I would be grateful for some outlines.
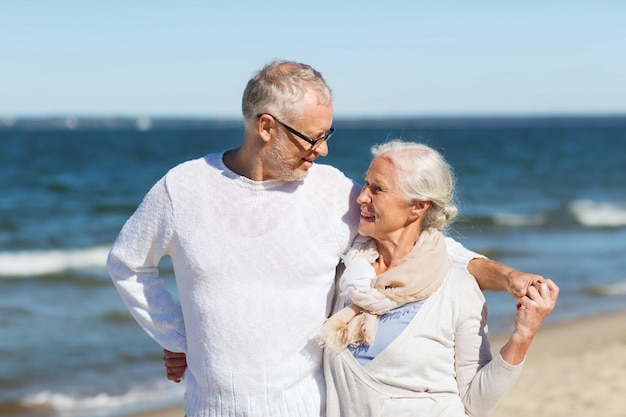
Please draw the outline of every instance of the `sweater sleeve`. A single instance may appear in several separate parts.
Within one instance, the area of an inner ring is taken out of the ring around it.
[[[453,266],[462,268],[463,270],[467,271],[467,266],[472,259],[479,258],[487,258],[484,256],[474,252],[467,249],[460,243],[449,237],[446,237],[445,239],[448,255]]]
[[[175,302],[171,293],[165,288],[163,280],[159,275],[158,265],[162,257],[168,254],[168,248],[172,235],[172,207],[164,178],[154,185],[136,211],[125,224],[113,245],[108,256],[107,267],[114,284],[127,308],[138,323],[149,335],[163,347],[174,352],[186,352],[186,342],[183,317],[181,309]]]
[[[469,283],[472,288],[467,288],[462,295],[463,301],[459,299],[457,303],[464,302],[455,337],[455,367],[460,395],[468,415],[475,417],[485,417],[491,415],[501,401],[515,383],[522,369],[522,364],[513,366],[505,362],[499,355],[492,359],[487,332],[487,309],[485,300],[476,283],[471,280],[464,280],[464,286]]]

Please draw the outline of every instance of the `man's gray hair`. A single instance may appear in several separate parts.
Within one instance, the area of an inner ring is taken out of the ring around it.
[[[246,124],[255,119],[258,114],[269,113],[290,122],[300,121],[302,117],[302,100],[307,91],[311,90],[316,93],[320,104],[328,104],[332,102],[332,94],[331,90],[320,73],[308,65],[291,61],[272,61],[266,65],[250,79],[244,91],[242,102],[242,109],[244,120]]]

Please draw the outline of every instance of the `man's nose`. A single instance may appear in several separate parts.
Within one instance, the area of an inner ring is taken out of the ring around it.
[[[326,140],[324,140],[324,141],[315,147],[314,150],[318,155],[323,156],[327,156],[329,151],[329,148]]]

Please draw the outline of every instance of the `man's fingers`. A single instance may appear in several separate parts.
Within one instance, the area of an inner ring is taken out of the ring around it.
[[[167,379],[174,382],[179,383],[184,376],[185,371],[187,367],[186,354],[182,352],[172,352],[165,349],[164,348],[163,361],[166,371]]]
[[[183,367],[183,369],[186,365],[186,359],[184,358],[167,358],[169,359],[164,359],[164,363],[167,368],[174,367]]]
[[[167,379],[176,383],[180,383],[182,378],[177,375],[172,375],[168,374],[167,377]]]

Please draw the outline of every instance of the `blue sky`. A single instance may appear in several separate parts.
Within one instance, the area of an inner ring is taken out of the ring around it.
[[[10,0],[0,2],[0,117],[67,115],[106,115],[239,117],[241,93],[249,77],[270,59],[279,58],[306,62],[322,72],[334,91],[336,117],[387,116],[610,114],[626,114],[626,1],[602,1],[419,1],[320,0],[303,3],[296,1],[131,1]]]

